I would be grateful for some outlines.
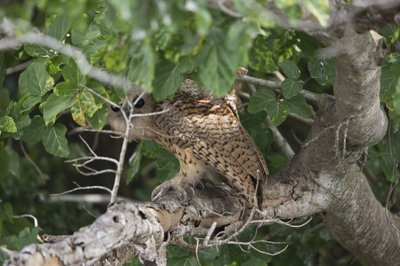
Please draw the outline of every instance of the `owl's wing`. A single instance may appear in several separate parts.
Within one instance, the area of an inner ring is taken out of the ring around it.
[[[220,174],[226,178],[230,185],[236,187],[242,184],[255,183],[258,179],[261,185],[265,182],[268,173],[265,161],[255,144],[241,124],[236,115],[235,111],[230,108],[227,103],[222,101],[199,102],[196,112],[188,112],[181,118],[186,130],[184,136],[191,143],[192,151],[195,156],[217,170]],[[240,184],[235,185],[236,181]]]

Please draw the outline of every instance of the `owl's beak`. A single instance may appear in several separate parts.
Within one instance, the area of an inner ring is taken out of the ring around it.
[[[123,107],[122,110],[125,114],[128,119],[130,115],[130,111],[128,107]]]

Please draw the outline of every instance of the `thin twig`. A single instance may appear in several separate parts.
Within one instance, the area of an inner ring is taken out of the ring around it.
[[[97,157],[97,155],[92,149],[90,146],[84,139],[80,134],[79,137],[84,144],[88,149],[91,154],[96,157]]]
[[[214,231],[215,231],[217,224],[216,222],[213,222],[211,226],[208,230],[206,237],[204,239],[203,243],[204,245],[208,245],[209,242]]]
[[[95,189],[104,190],[111,194],[112,191],[108,188],[103,186],[87,186],[83,187],[79,186],[78,187],[59,193],[54,193],[49,195],[52,197],[57,197],[63,195],[64,195],[77,191],[86,190],[90,190]]]
[[[133,113],[133,108],[132,108],[129,115],[129,119],[126,117],[125,112],[121,112],[123,115],[125,121],[125,125],[126,125],[122,143],[121,150],[117,166],[117,168],[114,180],[113,188],[112,190],[110,204],[114,203],[117,199],[117,195],[119,187],[123,169],[125,158],[126,153],[129,140],[129,136],[132,125],[130,122],[130,117]]]
[[[23,141],[18,142],[20,143],[21,150],[28,161],[29,162],[30,162],[35,169],[43,180],[47,180],[48,178],[48,176],[43,174],[43,173],[39,167],[33,160],[26,151],[24,146],[22,142]]]
[[[265,87],[271,89],[277,90],[281,91],[281,82],[262,79],[249,76],[245,75],[241,75],[236,77],[236,79],[240,81],[258,86]],[[306,99],[310,101],[318,103],[323,101],[328,98],[329,99],[334,99],[334,96],[326,94],[320,94],[311,92],[303,89],[298,93],[301,95]]]
[[[15,218],[30,218],[32,219],[34,223],[34,227],[37,228],[39,226],[38,221],[38,219],[34,216],[30,214],[24,214],[20,215],[16,215],[12,217]]]
[[[7,68],[6,71],[6,75],[9,75],[20,71],[23,70],[29,66],[32,62],[32,60],[27,60],[29,61],[26,61],[22,63],[12,67]]]
[[[86,89],[90,92],[96,96],[100,98],[107,103],[114,107],[121,108],[121,106],[115,103],[109,99],[96,92],[92,89],[83,84],[80,84],[80,86]]]
[[[89,162],[92,162],[96,160],[101,160],[111,162],[115,164],[116,166],[118,163],[119,162],[115,159],[108,157],[98,156],[94,157],[90,156],[85,156],[87,157],[82,157],[74,159],[64,161],[68,163],[76,163],[80,161],[85,160]],[[86,162],[85,164],[87,164]]]
[[[288,116],[301,122],[311,126],[312,124],[313,126],[314,120],[315,119],[307,118],[303,117],[297,114],[289,112],[288,115]]]

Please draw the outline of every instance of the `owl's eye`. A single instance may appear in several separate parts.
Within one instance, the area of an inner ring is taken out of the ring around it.
[[[111,106],[111,110],[114,112],[119,112],[120,110],[120,108],[116,106]]]
[[[134,106],[136,108],[140,108],[144,106],[145,102],[142,98],[138,100]]]

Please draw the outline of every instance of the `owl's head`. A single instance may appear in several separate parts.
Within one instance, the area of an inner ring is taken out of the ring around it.
[[[121,133],[126,133],[126,118],[128,119],[130,124],[129,139],[151,139],[154,135],[155,126],[154,121],[154,115],[152,115],[156,109],[156,103],[153,97],[149,94],[143,94],[131,91],[127,95],[121,107],[111,106],[109,107],[109,111],[108,120],[111,127],[114,131]]]

